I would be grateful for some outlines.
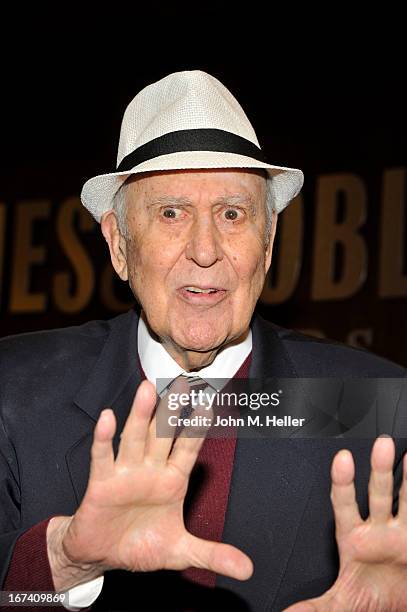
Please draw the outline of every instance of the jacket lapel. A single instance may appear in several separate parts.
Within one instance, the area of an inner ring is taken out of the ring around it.
[[[250,580],[242,582],[221,576],[217,578],[216,586],[233,591],[245,601],[251,601],[253,611],[269,609],[276,597],[290,557],[315,476],[315,469],[297,449],[294,439],[272,438],[249,439],[237,438],[231,485],[222,541],[232,544],[241,549],[255,561],[255,572]],[[252,361],[249,375],[251,379],[299,377],[274,327],[256,315],[252,323],[253,342]]]
[[[120,434],[132,404],[136,390],[142,379],[139,365],[137,347],[137,337],[138,315],[133,309],[128,312],[115,318],[110,321],[111,328],[99,357],[91,371],[85,383],[79,390],[75,396],[73,410],[80,410],[88,416],[88,420],[78,433],[78,438],[66,453],[66,462],[78,504],[82,501],[88,482],[90,462],[90,453],[93,437],[93,431],[102,408],[110,407],[114,410],[117,422],[116,433],[113,444],[116,453]]]

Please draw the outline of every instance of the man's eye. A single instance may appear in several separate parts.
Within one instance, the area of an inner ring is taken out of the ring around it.
[[[240,211],[236,209],[232,208],[228,209],[224,212],[225,216],[226,219],[230,221],[234,221],[238,219],[239,213]]]
[[[163,216],[168,219],[175,219],[179,218],[179,213],[178,215],[176,214],[181,212],[180,211],[174,208],[167,208],[163,210]]]

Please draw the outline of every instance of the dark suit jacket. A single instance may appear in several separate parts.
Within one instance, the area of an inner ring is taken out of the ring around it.
[[[141,379],[137,358],[137,313],[133,310],[108,321],[92,321],[80,326],[11,336],[0,341],[0,507],[0,585],[5,578],[16,540],[28,528],[49,516],[74,514],[85,492],[89,470],[89,455],[94,425],[102,408],[112,406],[117,416],[118,424],[115,446]],[[369,434],[362,439],[334,437],[329,439],[296,437],[269,439],[261,436],[256,439],[238,439],[224,529],[223,540],[242,549],[255,561],[255,573],[249,581],[243,582],[218,576],[216,590],[196,586],[199,592],[197,609],[204,610],[226,606],[234,610],[257,612],[282,609],[295,601],[321,594],[334,582],[339,568],[330,500],[330,464],[336,451],[347,446],[355,456],[357,493],[362,515],[367,515],[367,487],[372,439],[380,432],[392,433],[397,442],[396,483],[400,482],[402,454],[406,448],[407,414],[405,402],[401,400],[375,410],[365,426]],[[358,377],[403,378],[407,376],[404,368],[368,352],[337,343],[312,338],[267,322],[255,314],[252,321],[253,343],[250,377],[328,377],[351,378]],[[115,571],[106,573],[103,591],[94,606],[96,610],[178,610],[180,598],[189,596],[177,572],[158,572],[143,574]]]

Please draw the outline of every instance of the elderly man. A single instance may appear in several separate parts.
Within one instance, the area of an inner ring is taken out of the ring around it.
[[[121,279],[128,282],[142,309],[139,317],[134,310],[109,321],[94,321],[81,326],[6,338],[2,342],[0,457],[1,517],[0,573],[4,591],[57,591],[70,595],[63,603],[70,610],[93,605],[94,610],[204,610],[228,607],[234,610],[281,610],[294,603],[292,610],[407,610],[407,467],[403,470],[405,406],[378,413],[369,436],[390,433],[396,438],[363,439],[236,438],[205,439],[205,431],[196,436],[157,435],[157,417],[166,407],[165,392],[156,407],[159,380],[170,379],[172,392],[189,392],[186,374],[201,380],[274,377],[328,377],[405,378],[405,369],[374,355],[333,342],[317,340],[271,324],[253,314],[271,261],[278,214],[301,189],[302,172],[266,163],[252,128],[237,101],[220,82],[199,70],[170,75],[140,92],[126,109],[121,130],[117,171],[88,180],[82,192],[82,201],[100,223],[114,268]]]

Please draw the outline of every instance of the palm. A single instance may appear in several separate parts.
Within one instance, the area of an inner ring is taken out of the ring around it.
[[[111,442],[115,428],[115,420],[112,411],[107,411],[97,425],[92,450],[91,472],[87,490],[81,505],[74,516],[64,539],[64,546],[68,556],[75,562],[98,563],[105,569],[118,568],[133,571],[151,571],[159,569],[184,569],[192,565],[209,569],[237,578],[244,579],[250,576],[252,569],[251,561],[243,553],[228,545],[200,540],[186,531],[183,518],[183,505],[188,485],[189,477],[205,436],[198,438],[179,436],[174,443],[172,437],[160,438],[156,437],[156,416],[151,419],[155,403],[155,391],[150,382],[144,382],[140,386],[122,434],[118,454],[115,460]],[[178,381],[172,391],[187,392],[186,382]],[[162,400],[156,412],[166,408]]]
[[[120,567],[135,571],[151,571],[172,566],[170,554],[186,534],[183,519],[183,502],[188,481],[182,474],[172,467],[161,469],[150,466],[142,466],[117,474],[105,481],[91,483],[77,517],[83,519],[83,531],[87,534],[86,547],[92,540],[96,558],[103,556],[110,567]],[[95,529],[104,536],[95,539]],[[150,538],[152,524],[154,528],[154,539]]]
[[[393,441],[389,438],[376,439],[371,458],[372,469],[369,485],[369,506],[370,514],[366,522],[361,519],[355,497],[354,478],[354,468],[352,456],[348,451],[341,451],[335,457],[332,468],[332,487],[331,494],[336,524],[336,533],[340,562],[339,574],[335,583],[323,596],[297,604],[286,610],[290,612],[332,611],[361,612],[372,610],[376,612],[401,612],[407,610],[407,459],[404,460],[404,478],[399,497],[399,508],[397,516],[392,515],[393,487],[393,478],[392,471],[395,453]]]
[[[391,563],[394,564],[407,564],[407,529],[399,523],[397,518],[392,518],[387,524],[381,525],[376,525],[368,519],[363,526],[357,527],[341,540],[337,541],[341,560],[341,564],[344,568],[348,563],[381,564]]]

